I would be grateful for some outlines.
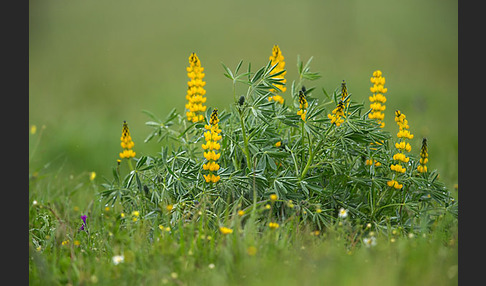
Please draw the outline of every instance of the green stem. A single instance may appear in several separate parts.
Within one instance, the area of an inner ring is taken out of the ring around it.
[[[130,158],[128,158],[127,161],[128,161],[128,165],[130,169],[130,171],[133,171],[134,169]]]
[[[252,170],[251,165],[250,166],[251,162],[249,151],[248,143],[248,139],[246,135],[246,131],[244,122],[243,115],[241,109],[238,108],[239,115],[240,117],[240,121],[244,143],[244,149],[242,150],[245,155],[247,163],[248,168],[251,170]]]
[[[324,142],[324,140],[329,133],[332,128],[333,125],[330,125],[328,129],[321,139],[320,138],[314,150],[311,149],[311,145],[310,134],[308,139],[309,141],[309,157],[305,167],[301,174],[300,179],[300,180],[304,180],[303,179],[310,168],[311,164],[312,165],[315,155],[320,148],[322,143]]]

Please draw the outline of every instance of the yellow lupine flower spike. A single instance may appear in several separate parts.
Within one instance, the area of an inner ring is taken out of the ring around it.
[[[119,154],[120,158],[130,158],[135,157],[136,153],[132,150],[134,143],[131,138],[129,129],[127,124],[125,120],[123,124],[122,135],[120,139],[121,141],[121,146],[124,150],[120,153]]]
[[[272,66],[276,64],[278,65],[272,70],[271,74],[274,74],[284,70],[285,64],[284,57],[278,45],[274,45],[272,52],[272,56],[269,57],[269,60],[271,60],[271,64]],[[285,71],[280,75],[279,75],[282,79],[281,84],[276,84],[276,85],[281,91],[283,94],[286,90],[285,84],[286,82],[286,78],[285,80],[284,76],[287,72]],[[282,104],[284,103],[284,98],[280,95],[276,94],[268,97],[269,102],[273,100]],[[278,90],[272,89],[271,88],[270,92],[276,93],[277,91]]]
[[[303,91],[301,90],[299,93],[299,112],[298,110],[297,115],[300,115],[302,120],[305,121],[306,121],[306,116],[308,105],[308,103],[305,97],[305,95]]]
[[[368,98],[371,103],[370,106],[371,111],[368,116],[371,119],[377,119],[382,129],[385,125],[384,121],[384,115],[383,111],[387,108],[384,104],[386,101],[386,97],[383,95],[387,92],[387,88],[384,88],[385,81],[385,77],[382,77],[382,73],[379,69],[373,72],[373,76],[370,80],[373,85],[369,90],[374,94]]]
[[[341,86],[341,99],[337,105],[337,106],[332,112],[332,113],[327,115],[330,120],[331,118],[331,124],[336,124],[334,125],[339,126],[344,122],[344,118],[346,117],[344,110],[349,104],[350,100],[345,98],[348,96],[348,93],[345,81],[343,79],[343,82]]]
[[[205,129],[204,136],[206,143],[202,144],[202,149],[206,150],[203,154],[204,158],[209,162],[203,164],[203,170],[209,171],[209,174],[204,174],[205,181],[209,183],[215,183],[220,180],[220,176],[213,173],[219,170],[220,166],[215,162],[220,158],[221,154],[216,152],[221,146],[217,141],[221,140],[222,136],[219,134],[221,130],[218,125],[219,121],[218,116],[218,109],[215,108],[212,113],[209,121],[209,125],[205,125]]]
[[[423,138],[421,150],[420,154],[420,158],[419,162],[420,164],[421,165],[417,166],[417,171],[421,173],[423,173],[427,172],[427,168],[426,164],[428,161],[427,141],[427,139],[425,138]]]
[[[197,53],[192,53],[189,58],[189,62],[190,66],[186,68],[187,72],[187,76],[191,79],[188,82],[188,87],[187,91],[186,98],[189,102],[185,105],[186,111],[186,116],[189,121],[194,122],[199,122],[204,120],[203,112],[205,112],[207,107],[203,104],[208,100],[204,96],[206,92],[204,88],[203,88],[207,82],[203,81],[205,74],[203,73],[204,69],[201,65],[200,61],[196,54]]]

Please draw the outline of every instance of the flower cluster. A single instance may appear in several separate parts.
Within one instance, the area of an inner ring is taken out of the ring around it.
[[[371,119],[377,119],[382,129],[386,125],[383,121],[385,116],[383,112],[386,108],[384,104],[386,101],[386,97],[383,95],[387,92],[387,88],[384,88],[385,81],[385,77],[382,77],[382,73],[379,69],[373,72],[373,76],[370,80],[373,85],[369,90],[374,94],[369,97],[371,112],[368,116]]]
[[[409,127],[408,122],[405,115],[398,110],[396,112],[395,122],[396,120],[398,127],[399,125],[399,132],[397,133],[397,137],[400,139],[406,138],[407,139],[413,139],[414,135],[409,132]]]
[[[402,174],[406,172],[406,168],[402,166],[402,163],[409,163],[410,158],[406,156],[403,151],[411,152],[411,145],[403,140],[408,139],[412,139],[413,135],[408,130],[409,126],[405,115],[398,110],[395,113],[395,120],[399,128],[399,132],[396,134],[400,141],[395,143],[395,146],[398,152],[392,156],[396,164],[391,164],[390,169],[398,174]],[[387,182],[388,186],[393,187],[396,189],[400,189],[404,186],[394,179]]]
[[[341,91],[341,99],[337,105],[337,106],[332,112],[332,114],[328,114],[328,118],[331,119],[331,124],[335,124],[336,126],[340,126],[344,121],[344,119],[345,115],[344,110],[349,104],[348,92],[347,91],[346,84],[343,80]]]
[[[269,57],[272,66],[276,64],[278,65],[272,70],[271,74],[274,74],[280,72],[284,70],[285,64],[284,58],[278,45],[274,45],[272,52],[272,56]],[[286,79],[284,77],[287,71],[283,71],[283,73],[279,75],[282,78],[281,83],[283,84],[276,84],[276,86],[280,89],[282,93],[286,91],[286,88],[284,84],[286,83]],[[271,101],[273,100],[280,103],[281,104],[283,104],[284,100],[282,96],[276,94],[267,98],[269,99],[267,100]],[[274,93],[278,92],[275,89],[271,89],[270,92]]]
[[[220,228],[220,232],[224,235],[230,234],[233,233],[233,230],[229,228],[222,226]]]
[[[216,141],[218,141],[223,137],[220,135],[221,131],[219,128],[218,110],[215,108],[212,113],[210,118],[209,125],[205,125],[206,132],[204,134],[205,139],[206,143],[201,145],[204,150],[206,150],[203,155],[208,162],[203,165],[203,170],[209,170],[209,174],[203,175],[206,181],[215,183],[220,180],[220,176],[212,173],[219,170],[220,166],[216,162],[220,157],[220,153],[215,152],[220,149],[220,144]]]
[[[121,140],[121,146],[124,150],[120,153],[119,154],[120,158],[130,158],[135,157],[136,153],[132,150],[134,143],[132,140],[127,123],[124,120],[123,126]]]
[[[279,228],[279,224],[275,222],[271,222],[268,224],[269,228],[274,229],[275,229]]]
[[[426,164],[428,161],[427,141],[427,139],[425,138],[423,138],[421,150],[420,154],[420,158],[419,162],[420,164],[421,165],[417,166],[417,171],[421,173],[423,173],[427,172],[427,168]]]
[[[200,61],[195,52],[189,57],[189,62],[190,66],[187,69],[187,74],[190,79],[188,86],[186,98],[189,102],[185,105],[186,111],[186,116],[189,121],[194,122],[199,122],[204,120],[204,116],[199,113],[205,112],[207,107],[203,105],[207,99],[204,95],[205,95],[206,91],[203,87],[204,87],[206,83],[203,79],[206,74],[203,73],[204,69],[201,65]]]
[[[374,164],[377,167],[381,166],[381,163],[378,161],[374,159],[367,159],[365,162],[365,164],[370,166]]]
[[[304,121],[306,120],[306,116],[308,105],[308,103],[305,97],[306,97],[304,92],[301,90],[299,93],[299,110],[296,115],[300,115],[302,120]]]

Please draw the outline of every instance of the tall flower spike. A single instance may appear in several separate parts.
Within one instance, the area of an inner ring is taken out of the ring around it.
[[[188,87],[187,91],[186,98],[189,102],[185,105],[186,111],[186,116],[189,121],[194,122],[199,122],[204,120],[203,112],[205,112],[207,107],[203,105],[207,99],[204,95],[205,95],[206,91],[204,87],[206,83],[203,79],[206,74],[203,73],[204,69],[201,65],[200,61],[195,52],[189,57],[189,62],[190,66],[187,69],[187,76],[191,79],[188,83]]]
[[[204,136],[206,143],[202,144],[202,148],[207,151],[204,152],[204,156],[208,163],[203,164],[203,169],[209,171],[209,173],[203,175],[207,183],[211,182],[215,183],[220,180],[220,176],[214,173],[219,170],[220,166],[215,162],[220,158],[220,154],[216,152],[220,149],[220,144],[217,142],[223,137],[219,134],[221,133],[221,129],[219,129],[218,109],[215,108],[212,113],[210,118],[209,125],[205,125],[206,132],[205,130]]]
[[[393,159],[395,164],[390,164],[390,169],[395,172],[393,180],[387,182],[388,186],[398,189],[402,189],[402,184],[395,180],[395,175],[397,176],[406,172],[406,168],[402,166],[402,162],[406,164],[409,162],[409,158],[404,153],[404,151],[411,152],[411,145],[404,140],[409,139],[413,139],[413,135],[408,130],[409,126],[405,115],[398,110],[396,110],[395,115],[395,121],[399,127],[399,131],[397,134],[399,141],[395,143],[395,147],[398,152],[393,155]]]
[[[348,98],[348,93],[345,81],[343,80],[341,87],[341,100],[345,103],[346,107],[349,105],[349,99],[346,100],[347,96]]]
[[[343,81],[341,91],[341,99],[337,105],[337,106],[332,112],[332,114],[328,114],[328,118],[331,119],[331,124],[335,124],[336,126],[340,126],[344,121],[345,115],[344,111],[345,109],[349,104],[349,97],[346,101],[346,99],[348,95],[346,84],[344,80]]]
[[[272,66],[276,64],[278,65],[271,71],[270,75],[277,73],[283,70],[284,70],[285,64],[284,58],[278,45],[274,45],[272,52],[272,56],[269,57]],[[286,73],[286,71],[283,72],[283,73],[279,75],[282,79],[281,84],[276,84],[276,85],[281,91],[281,93],[283,93],[287,90],[284,84],[286,83],[286,79],[284,77]],[[280,103],[281,104],[283,104],[284,100],[282,96],[277,94],[274,95],[267,98],[269,99],[267,100],[271,101],[273,100]],[[277,90],[271,88],[270,92],[277,93]]]
[[[306,116],[308,105],[308,103],[306,99],[305,93],[301,90],[299,93],[299,110],[296,115],[300,115],[302,120],[305,121],[306,121]]]
[[[422,145],[420,154],[420,158],[419,162],[420,164],[421,165],[417,166],[417,171],[421,173],[423,173],[427,172],[427,168],[426,164],[428,161],[427,138],[423,138],[422,143]]]
[[[135,157],[136,153],[132,150],[134,143],[131,138],[129,129],[127,124],[124,120],[123,126],[121,140],[121,147],[124,149],[119,155],[121,159],[126,158],[130,158]]]
[[[373,71],[373,75],[370,80],[373,85],[369,90],[374,94],[369,97],[371,111],[368,116],[371,119],[377,119],[382,129],[385,125],[383,121],[385,116],[383,112],[386,108],[384,104],[386,101],[386,97],[383,95],[387,92],[387,88],[384,88],[385,81],[385,77],[382,76],[382,72],[379,70]]]

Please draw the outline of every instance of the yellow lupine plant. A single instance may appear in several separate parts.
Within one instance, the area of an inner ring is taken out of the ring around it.
[[[206,83],[203,79],[205,75],[203,72],[204,70],[199,59],[196,54],[197,53],[192,53],[189,58],[189,67],[187,67],[187,76],[191,79],[188,82],[188,87],[187,91],[186,98],[189,102],[185,105],[186,111],[186,116],[189,121],[194,122],[200,122],[204,120],[203,112],[205,112],[207,107],[203,105],[207,99],[207,98],[203,96],[207,93],[204,87]]]
[[[272,70],[271,74],[274,74],[280,72],[284,70],[285,64],[284,57],[278,45],[274,45],[272,52],[272,56],[269,57],[272,66],[276,64],[278,65]],[[276,85],[281,91],[281,93],[283,93],[287,90],[284,84],[286,83],[286,79],[284,77],[286,73],[286,71],[283,72],[283,73],[279,75],[283,80],[280,82],[283,84],[276,84]],[[280,95],[276,94],[268,97],[269,102],[273,100],[282,104],[284,103],[284,98]],[[274,93],[278,92],[274,89],[269,90]]]
[[[203,175],[207,183],[211,182],[215,183],[220,180],[220,176],[214,173],[219,170],[220,166],[216,162],[220,157],[221,154],[216,152],[220,149],[220,144],[217,142],[223,137],[219,134],[221,133],[221,129],[219,129],[218,109],[215,108],[212,112],[210,119],[209,125],[205,125],[206,132],[205,130],[204,136],[206,143],[202,144],[202,147],[205,151],[204,156],[208,163],[203,164],[203,169],[209,171],[209,174],[205,174]]]
[[[134,143],[132,140],[128,126],[128,124],[124,120],[123,126],[121,140],[121,147],[124,149],[119,155],[121,159],[128,158],[126,159],[135,157],[136,153],[132,150]]]

